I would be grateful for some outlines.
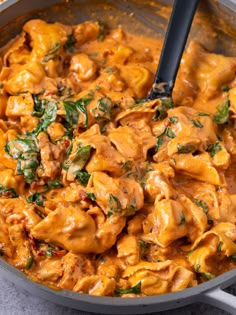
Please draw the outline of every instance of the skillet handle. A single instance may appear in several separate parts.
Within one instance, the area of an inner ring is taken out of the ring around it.
[[[233,295],[224,291],[219,287],[218,287],[201,294],[200,297],[199,302],[205,303],[213,306],[228,312],[231,314],[236,314],[236,296]]]

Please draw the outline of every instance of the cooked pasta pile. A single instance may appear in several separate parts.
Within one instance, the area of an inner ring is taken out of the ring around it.
[[[172,99],[160,99],[149,101],[145,99],[152,84],[161,45],[158,41],[132,35],[123,31],[121,27],[115,30],[107,30],[98,22],[86,22],[72,27],[58,23],[50,24],[42,20],[30,20],[24,25],[21,33],[1,49],[0,74],[0,252],[4,259],[34,280],[54,288],[62,288],[93,295],[131,297],[146,296],[178,291],[196,285],[213,278],[235,267],[236,259],[236,188],[235,184],[236,156],[236,127],[235,123],[236,103],[236,58],[209,53],[196,42],[191,42],[183,58]]]

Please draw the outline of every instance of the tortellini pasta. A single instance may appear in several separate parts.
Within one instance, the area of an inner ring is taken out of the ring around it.
[[[28,20],[18,36],[0,50],[0,253],[6,261],[22,271],[33,280],[50,286],[98,296],[140,297],[179,291],[199,284],[235,267],[236,259],[236,159],[235,133],[236,93],[235,78],[236,58],[219,55],[208,52],[196,42],[191,42],[183,57],[172,98],[147,100],[148,92],[152,85],[161,42],[135,36],[121,29],[105,30],[100,22],[88,21],[72,26],[38,20]]]

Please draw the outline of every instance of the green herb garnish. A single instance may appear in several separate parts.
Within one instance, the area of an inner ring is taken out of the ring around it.
[[[83,186],[86,186],[88,183],[90,176],[90,174],[85,171],[76,171],[74,174],[79,181]]]
[[[217,111],[213,118],[213,121],[218,124],[224,124],[228,122],[229,116],[229,99],[227,98],[222,104],[217,107]]]
[[[26,264],[25,269],[28,270],[32,267],[34,260],[33,256],[31,255],[29,256],[28,256]]]
[[[92,201],[96,201],[96,197],[94,193],[86,193],[87,198],[91,200]]]
[[[176,124],[174,123],[178,122],[178,117],[177,116],[173,116],[168,118],[171,123]]]
[[[75,37],[74,39],[73,34],[71,34],[67,36],[67,40],[64,45],[65,50],[69,52],[73,52],[74,46],[76,42]]]
[[[185,214],[184,216],[183,210],[180,214],[180,223],[179,221],[178,225],[181,225],[185,223],[186,221]]]
[[[24,176],[24,179],[26,183],[31,183],[36,177],[36,170],[39,165],[39,149],[36,140],[30,139],[26,137],[24,139],[23,137],[20,139],[12,140],[7,142],[4,148],[5,150],[12,158],[17,159],[16,173]]]
[[[116,288],[115,293],[120,294],[140,294],[141,292],[141,281],[139,281],[136,285],[128,289],[117,289]]]
[[[47,183],[42,187],[46,190],[55,189],[57,188],[61,188],[64,187],[63,184],[56,180],[54,180],[52,181]]]
[[[167,111],[175,106],[174,105],[172,98],[162,98],[161,100],[160,98],[161,104],[161,105],[157,107],[155,114],[152,119],[153,120],[160,120],[164,119],[167,115]]]
[[[112,100],[108,97],[102,97],[104,98],[100,98],[97,102],[97,107],[95,107],[92,111],[94,115],[95,119],[100,121],[101,120],[109,121],[111,120],[112,112],[112,108],[113,104]]]
[[[49,247],[44,251],[44,254],[48,256],[49,257],[53,257],[54,256],[54,252],[55,248],[51,245],[47,246]]]
[[[207,150],[212,158],[219,152],[222,150],[222,147],[219,142],[214,143],[216,144],[208,144],[208,146]]]
[[[211,280],[215,278],[215,275],[212,274],[208,272],[202,272],[204,273],[200,273],[200,276],[206,281],[207,281]]]
[[[39,206],[43,206],[44,204],[44,200],[45,202],[46,197],[39,193],[33,193],[33,194],[27,197],[26,200],[29,203],[34,203]]]
[[[109,205],[109,209],[108,214],[107,212],[108,217],[114,214],[114,213],[119,212],[121,208],[121,204],[118,198],[112,194],[109,194],[109,202],[108,207]]]
[[[207,203],[203,200],[194,199],[193,201],[194,203],[195,204],[203,209],[204,212],[207,216],[209,209]]]
[[[72,101],[64,101],[63,104],[65,109],[66,115],[65,119],[70,126],[73,127],[73,126],[78,124],[79,113],[80,114],[81,112],[84,116],[84,128],[88,129],[88,116],[86,107],[92,99],[93,98],[89,97],[87,98],[82,98],[74,102]]]
[[[185,145],[177,144],[177,147],[178,153],[183,154],[193,152],[196,150],[195,146],[191,144],[187,145]]]
[[[222,250],[223,242],[222,241],[220,242],[219,243],[217,247],[217,252],[221,252]]]
[[[203,112],[199,112],[198,115],[199,116],[211,116],[208,114]]]
[[[192,120],[190,120],[193,125],[197,128],[203,128],[203,124],[198,120],[190,119]]]
[[[61,45],[61,43],[59,42],[57,43],[55,43],[51,50],[48,51],[45,55],[42,61],[44,63],[49,61],[55,58],[55,53],[60,49]]]
[[[233,253],[230,257],[229,255],[229,258],[233,263],[236,263],[236,253],[234,255]]]
[[[0,197],[11,198],[17,198],[18,196],[18,195],[14,189],[13,188],[9,188],[5,186],[0,184]]]

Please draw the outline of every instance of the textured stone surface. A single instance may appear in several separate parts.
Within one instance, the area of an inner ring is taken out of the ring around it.
[[[57,305],[36,297],[32,295],[4,279],[0,275],[0,314],[3,315],[55,315],[89,315],[90,313],[75,310]],[[176,310],[156,313],[151,314],[168,315],[203,315],[207,314],[222,315],[227,315],[228,313],[217,309],[210,306],[205,305],[198,303],[200,304],[194,304],[190,306],[184,307]],[[236,293],[236,285],[230,289],[230,291]]]

